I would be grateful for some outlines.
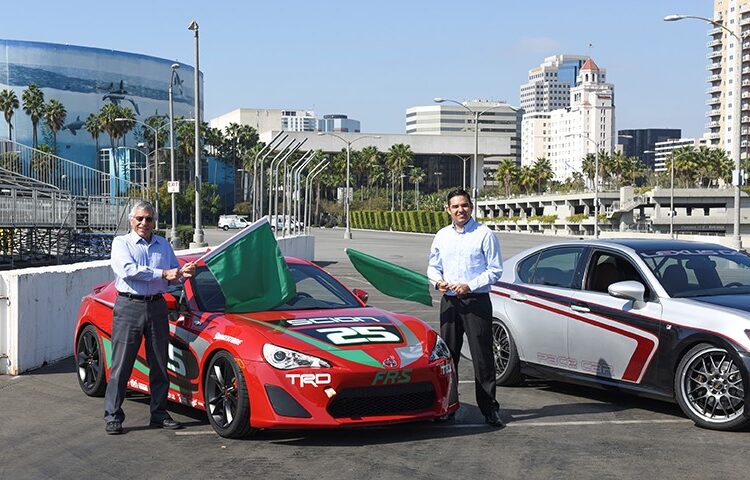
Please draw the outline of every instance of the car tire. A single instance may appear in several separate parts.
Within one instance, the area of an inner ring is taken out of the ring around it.
[[[219,435],[226,438],[240,438],[248,436],[256,431],[250,424],[250,404],[247,386],[243,373],[233,356],[228,351],[220,351],[212,357],[204,379],[204,401],[207,414],[210,424]]]
[[[503,321],[493,317],[492,329],[493,339],[493,352],[495,359],[496,384],[500,386],[512,386],[520,384],[524,378],[520,368],[520,362],[515,343],[509,330]]]
[[[744,417],[744,385],[748,381],[743,376],[733,356],[728,353],[726,349],[707,343],[701,343],[690,349],[681,359],[676,370],[674,381],[675,399],[684,413],[698,426],[710,429],[728,431],[742,429],[750,425],[750,418]]]
[[[81,332],[77,341],[75,359],[77,367],[79,384],[83,392],[87,395],[93,397],[102,397],[106,390],[106,385],[104,359],[102,344],[100,337],[95,327],[91,325],[87,325]]]
[[[227,231],[228,231],[229,227],[225,225],[225,226],[220,227],[222,228],[222,230]]]

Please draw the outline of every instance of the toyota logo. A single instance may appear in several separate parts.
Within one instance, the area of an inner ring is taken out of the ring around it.
[[[392,368],[399,366],[397,361],[393,356],[389,356],[389,357],[384,360],[383,361],[382,363],[385,367]]]

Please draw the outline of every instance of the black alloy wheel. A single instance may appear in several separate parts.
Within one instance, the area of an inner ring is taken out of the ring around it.
[[[75,360],[77,365],[79,385],[86,395],[94,397],[100,397],[104,395],[106,388],[103,354],[100,337],[94,326],[88,324],[82,331],[78,338]]]

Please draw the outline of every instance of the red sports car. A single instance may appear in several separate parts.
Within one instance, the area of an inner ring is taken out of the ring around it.
[[[357,289],[351,291],[319,267],[304,260],[287,256],[286,260],[296,284],[296,296],[273,310],[242,314],[224,313],[224,296],[211,271],[199,263],[195,277],[173,287],[165,295],[170,311],[169,375],[171,380],[169,400],[207,411],[209,421],[219,435],[232,438],[246,436],[262,428],[308,428],[376,425],[437,418],[455,410],[459,405],[449,405],[448,396],[452,380],[452,364],[446,344],[431,327],[419,319],[366,306],[367,293]],[[80,386],[88,396],[103,396],[108,378],[111,350],[112,310],[117,293],[112,283],[97,286],[83,299],[76,328],[75,351]],[[142,345],[129,384],[132,390],[149,393],[148,370]],[[197,260],[195,256],[180,257],[180,263]]]

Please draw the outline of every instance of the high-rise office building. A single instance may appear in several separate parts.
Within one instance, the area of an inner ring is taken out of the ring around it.
[[[561,54],[545,58],[541,65],[530,70],[528,76],[528,82],[520,87],[520,107],[527,113],[546,112],[570,106],[570,90],[576,86],[576,82],[580,69],[588,57],[586,56]]]
[[[519,164],[521,159],[520,130],[523,111],[504,102],[480,100],[462,102],[465,106],[473,111],[484,112],[479,118],[479,154],[484,158],[483,165],[486,171],[488,182],[494,182],[494,171],[502,160],[509,158]],[[455,104],[446,102],[446,103],[412,107],[406,110],[406,133],[418,135],[474,135],[474,116],[466,109]],[[493,152],[483,151],[481,138],[489,135],[507,137],[510,142],[510,156],[497,154]]]
[[[318,120],[318,131],[323,132],[361,132],[360,121],[348,118],[348,115],[338,114],[328,114],[323,116],[323,118]]]
[[[750,42],[746,39],[741,43],[732,35],[720,27],[716,26],[708,32],[709,40],[707,44],[709,51],[707,55],[709,62],[707,69],[709,73],[706,81],[710,84],[706,92],[709,96],[706,129],[710,146],[724,148],[731,158],[735,158],[733,154],[739,146],[733,144],[732,136],[737,124],[737,117],[741,119],[741,147],[740,154],[743,159],[747,155],[745,151],[750,137]],[[750,32],[750,0],[714,0],[714,14],[713,19],[742,38]],[[735,73],[739,67],[742,73],[741,99],[734,99]]]
[[[537,158],[544,157],[550,160],[556,180],[563,181],[575,172],[581,172],[583,158],[588,154],[594,154],[599,151],[612,152],[615,128],[614,86],[606,82],[606,70],[598,67],[590,57],[580,68],[574,87],[570,89],[569,107],[556,109],[546,113],[525,114],[522,123],[522,131],[532,137],[523,140],[527,148],[522,155],[522,165],[532,165]]]
[[[681,129],[625,129],[618,131],[619,142],[623,147],[623,154],[629,157],[636,157],[640,159],[647,168],[653,170],[655,166],[655,148],[657,143],[681,138]]]

